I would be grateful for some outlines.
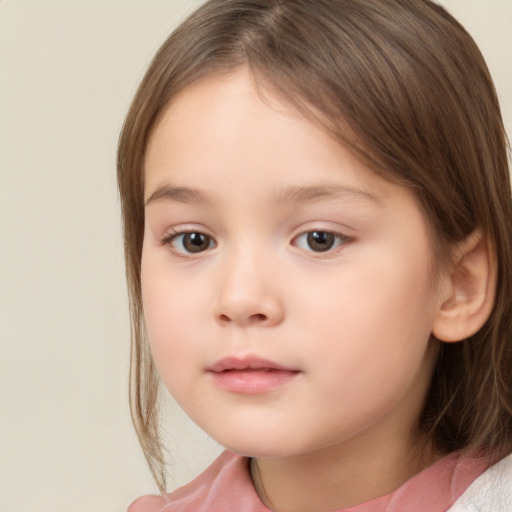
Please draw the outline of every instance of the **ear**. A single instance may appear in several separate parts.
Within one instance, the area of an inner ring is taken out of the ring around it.
[[[477,230],[466,239],[455,247],[452,260],[453,264],[443,278],[443,282],[439,309],[433,323],[432,333],[438,339],[445,342],[455,342],[463,340],[475,334],[484,324],[492,312],[496,290],[496,277],[497,273],[494,255],[487,239],[480,230]]]

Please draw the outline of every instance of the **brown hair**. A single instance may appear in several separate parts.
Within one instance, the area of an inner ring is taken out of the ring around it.
[[[450,244],[465,238],[479,227],[488,238],[498,265],[498,282],[493,312],[484,327],[470,339],[457,343],[442,343],[420,424],[440,451],[475,449],[499,456],[512,448],[512,208],[506,137],[493,83],[483,58],[472,38],[443,8],[427,0],[209,0],[179,26],[158,51],[141,84],[126,119],[119,143],[118,178],[123,212],[127,277],[131,301],[132,353],[130,396],[132,417],[147,460],[161,490],[165,488],[164,458],[159,436],[158,407],[158,380],[146,339],[141,299],[140,268],[144,223],[144,156],[149,136],[163,110],[178,92],[202,76],[248,66],[257,82],[291,101],[297,108],[359,154],[379,174],[413,188],[434,230],[439,257]]]

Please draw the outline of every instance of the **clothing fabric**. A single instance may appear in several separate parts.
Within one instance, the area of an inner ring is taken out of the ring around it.
[[[484,473],[475,481],[455,504],[449,510],[449,512],[512,512],[512,454],[493,466]]]
[[[392,493],[349,508],[340,509],[335,512],[512,512],[512,454],[490,468],[487,461],[479,458],[464,456],[455,453],[447,456],[409,480]],[[200,475],[196,479],[166,496],[148,496],[137,499],[129,508],[127,512],[270,512],[258,497],[251,478],[248,458],[225,451]]]

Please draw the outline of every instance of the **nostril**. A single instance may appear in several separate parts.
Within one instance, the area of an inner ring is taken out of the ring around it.
[[[250,316],[251,320],[256,321],[254,322],[259,322],[267,320],[267,316],[264,314],[255,314]]]
[[[247,316],[245,320],[229,317],[231,316],[224,314],[220,314],[217,318],[223,323],[229,323],[233,321],[240,323],[252,324],[253,323],[259,323],[267,321],[268,319],[267,315],[260,313],[258,314],[254,314]]]

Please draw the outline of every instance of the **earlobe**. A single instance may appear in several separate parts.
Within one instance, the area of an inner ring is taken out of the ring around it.
[[[453,252],[454,262],[450,272],[445,276],[446,282],[440,300],[440,305],[433,324],[432,333],[438,339],[445,342],[455,342],[463,340],[475,334],[484,324],[492,312],[495,297],[496,283],[496,267],[494,255],[489,243],[479,229],[457,246]]]

